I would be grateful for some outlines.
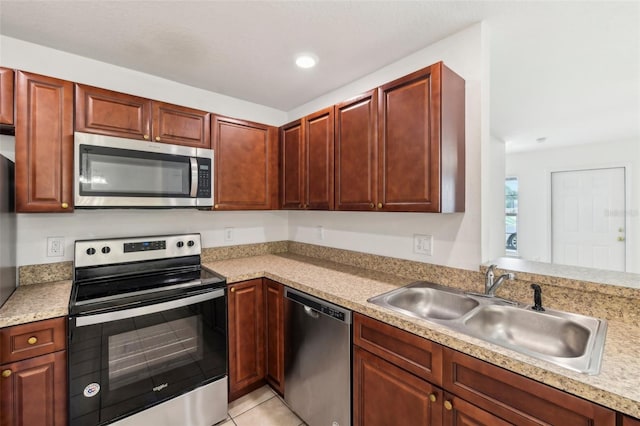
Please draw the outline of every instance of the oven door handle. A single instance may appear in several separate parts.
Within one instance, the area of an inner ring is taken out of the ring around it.
[[[197,295],[160,303],[117,311],[77,317],[76,320],[76,327],[80,327],[98,324],[156,313],[194,304],[225,296],[225,289],[221,288],[207,293]]]

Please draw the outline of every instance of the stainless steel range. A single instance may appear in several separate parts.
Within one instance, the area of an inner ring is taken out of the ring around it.
[[[177,425],[210,426],[227,416],[227,352],[226,279],[200,267],[201,242],[199,234],[187,234],[101,240],[75,241],[74,280],[70,304],[69,327],[69,358],[70,426],[93,426],[111,424],[122,426],[173,426]]]

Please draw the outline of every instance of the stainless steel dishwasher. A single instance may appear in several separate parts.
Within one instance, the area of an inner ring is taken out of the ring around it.
[[[351,311],[301,292],[285,287],[287,350],[285,357],[285,403],[310,426],[351,426]]]

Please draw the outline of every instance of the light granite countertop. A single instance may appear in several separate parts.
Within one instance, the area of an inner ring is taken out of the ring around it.
[[[0,328],[68,315],[68,306],[72,282],[68,280],[56,282],[19,286],[0,308]]]
[[[624,322],[609,319],[605,350],[600,374],[593,376],[577,373],[480,340],[427,321],[409,317],[367,302],[368,298],[407,284],[415,280],[325,260],[288,253],[282,253],[223,260],[204,261],[203,265],[227,277],[229,283],[255,278],[266,277],[387,323],[517,373],[640,419],[640,360],[640,327]],[[21,285],[0,309],[0,328],[67,315],[71,280],[39,284]]]
[[[574,372],[452,330],[444,326],[406,316],[367,302],[368,298],[407,284],[413,280],[313,258],[290,254],[280,254],[207,262],[204,266],[226,276],[229,283],[255,278],[266,277],[408,331],[522,375],[635,417],[640,417],[640,362],[638,358],[640,351],[640,329],[630,324],[609,320],[605,350],[600,374],[593,376]]]

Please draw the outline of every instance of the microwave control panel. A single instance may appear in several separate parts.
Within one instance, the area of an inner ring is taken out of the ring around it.
[[[198,158],[198,183],[197,198],[211,198],[212,183],[211,172],[212,172],[211,161],[208,159]]]

